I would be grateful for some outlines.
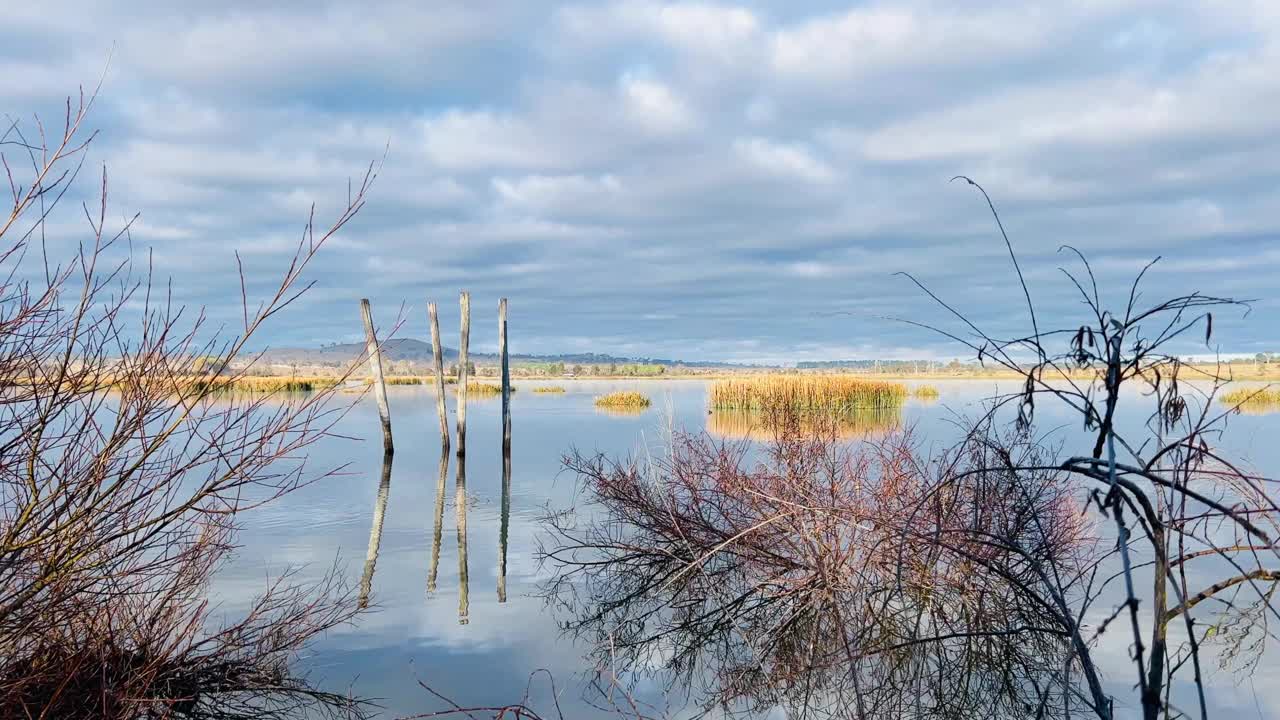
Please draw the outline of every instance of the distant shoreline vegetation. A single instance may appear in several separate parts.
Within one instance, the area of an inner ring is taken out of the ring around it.
[[[534,367],[512,367],[513,380],[545,378],[568,382],[583,378],[600,379],[623,378],[639,380],[690,379],[729,382],[752,382],[780,378],[814,381],[825,378],[843,378],[857,382],[890,384],[894,381],[979,379],[1015,377],[998,367],[973,364],[915,365],[905,362],[882,362],[876,371],[873,361],[857,361],[857,367],[833,361],[799,363],[803,368],[776,368],[768,371],[752,367],[711,369],[652,365],[633,365],[622,368],[570,366],[563,375],[547,374],[560,368]],[[319,392],[341,386],[346,389],[360,389],[372,382],[365,372],[343,378],[338,371],[327,368],[297,368],[300,372],[290,373],[278,367],[241,367],[230,376],[216,378],[192,376],[191,382],[212,383],[216,393],[294,393]],[[1237,361],[1218,366],[1211,363],[1191,366],[1207,373],[1229,373],[1233,380],[1259,382],[1280,379],[1280,360],[1259,363]],[[434,372],[402,361],[387,362],[386,385],[432,387]],[[496,387],[499,379],[496,368],[481,366],[472,369],[472,377],[480,384]],[[921,385],[907,391],[906,395],[925,400],[936,398],[937,386]],[[1219,396],[1223,403],[1238,404],[1257,389],[1241,389]],[[1247,401],[1252,406],[1280,404],[1273,389]],[[565,392],[564,385],[545,386],[558,389],[533,388],[533,392],[546,393]],[[1071,376],[1088,377],[1096,371],[1085,369],[1070,372]],[[456,376],[446,374],[445,384],[456,384]],[[482,388],[473,392],[479,396],[493,392]],[[116,387],[117,383],[108,378],[103,387]],[[826,371],[807,369],[813,366],[832,368]]]

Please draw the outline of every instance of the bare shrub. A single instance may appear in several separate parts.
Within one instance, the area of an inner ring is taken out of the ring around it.
[[[598,662],[639,672],[648,667],[667,672],[671,690],[691,690],[706,707],[761,713],[779,705],[797,717],[1024,717],[1040,700],[1037,689],[1059,672],[1068,634],[1012,583],[1040,584],[1033,568],[1049,561],[1074,577],[1084,574],[1091,540],[1060,473],[1053,471],[999,478],[982,473],[951,481],[989,459],[987,446],[976,440],[930,464],[917,455],[909,432],[894,432],[878,442],[849,446],[790,412],[774,418],[779,433],[753,464],[746,444],[724,444],[704,435],[677,434],[669,457],[648,464],[572,454],[565,464],[585,481],[591,506],[551,518],[553,534],[544,558],[560,572],[546,594],[572,617],[566,629],[595,641]],[[1032,442],[1019,446],[1028,457],[1040,452]]]
[[[1160,258],[1147,265],[1113,304],[1105,300],[1089,262],[1072,247],[1060,249],[1079,263],[1064,273],[1079,296],[1085,316],[1076,324],[1046,328],[994,206],[979,185],[960,177],[982,193],[1007,246],[1026,304],[1031,332],[1010,338],[995,337],[912,278],[958,322],[957,327],[926,326],[968,347],[981,362],[993,363],[1021,378],[1019,391],[995,397],[989,417],[1016,410],[1016,426],[1028,431],[1034,424],[1038,405],[1054,401],[1077,413],[1090,440],[1085,448],[1053,459],[1005,462],[974,468],[972,474],[996,473],[1019,476],[1051,470],[1066,473],[1089,498],[1089,506],[1113,531],[1115,554],[1099,559],[1099,582],[1083,595],[1053,598],[1058,620],[1073,636],[1070,661],[1061,681],[1066,688],[1080,674],[1088,681],[1080,693],[1090,713],[1105,719],[1116,717],[1115,698],[1103,690],[1091,648],[1113,623],[1121,623],[1128,638],[1137,698],[1146,719],[1210,715],[1204,689],[1206,643],[1216,642],[1224,666],[1248,667],[1257,660],[1271,635],[1269,621],[1278,616],[1274,597],[1280,573],[1276,539],[1280,534],[1280,510],[1272,493],[1274,481],[1252,472],[1214,448],[1230,412],[1214,405],[1228,376],[1185,364],[1173,351],[1198,339],[1212,349],[1214,311],[1247,307],[1235,300],[1192,292],[1149,303],[1142,299],[1141,280]],[[1196,709],[1180,708],[1170,695],[1180,679],[1196,698]],[[995,441],[993,448],[1002,459],[1008,449]],[[1095,610],[1101,611],[1102,621],[1090,619]]]
[[[33,137],[15,122],[0,135],[12,206],[0,219],[0,572],[0,711],[6,717],[109,718],[243,718],[294,715],[302,708],[344,715],[360,712],[361,704],[347,696],[316,690],[288,667],[296,652],[315,635],[350,619],[355,610],[347,588],[333,576],[307,587],[281,577],[236,620],[221,621],[205,598],[208,580],[231,546],[238,514],[329,474],[306,467],[304,450],[326,432],[342,411],[326,406],[331,390],[279,402],[271,396],[213,395],[240,376],[229,369],[258,329],[308,289],[301,275],[327,240],[359,212],[374,174],[372,166],[326,231],[307,218],[293,258],[274,287],[258,298],[241,272],[242,325],[232,337],[208,329],[203,313],[177,306],[126,248],[130,223],[108,230],[106,171],[95,207],[84,207],[89,232],[78,253],[60,262],[48,256],[43,240],[48,222],[80,171],[86,144],[82,127],[94,98],[82,96],[69,102],[61,135],[47,136],[41,124]]]

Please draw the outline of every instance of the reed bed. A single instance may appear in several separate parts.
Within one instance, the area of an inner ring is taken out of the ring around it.
[[[1221,402],[1232,405],[1238,405],[1242,407],[1260,408],[1273,407],[1280,410],[1280,386],[1268,386],[1264,387],[1247,387],[1234,389],[1220,396]]]
[[[330,389],[338,385],[340,381],[338,377],[296,376],[290,377],[246,376],[227,380],[218,384],[217,390],[227,392],[267,393],[282,392],[312,392]]]
[[[788,433],[798,433],[804,437],[847,439],[884,436],[901,426],[901,412],[897,409],[864,408],[851,411],[834,413],[807,413],[790,415],[755,411],[730,410],[712,412],[707,417],[706,429],[710,434],[725,438],[749,440],[766,443],[773,442]]]
[[[905,384],[866,380],[854,377],[830,375],[807,376],[766,376],[715,381],[710,390],[710,405],[715,410],[764,410],[784,408],[801,412],[818,411],[828,412],[872,408],[900,408],[908,395]]]
[[[342,385],[358,390],[372,384],[371,378],[358,376],[345,379],[333,376],[243,376],[232,379],[219,379],[217,390],[224,392],[266,393],[279,392],[315,392],[329,389]],[[421,376],[384,376],[384,383],[389,386],[420,386],[426,384]]]
[[[468,382],[466,387],[468,396],[485,397],[493,397],[501,394],[501,386],[478,382]],[[510,391],[514,392],[516,388],[511,386]]]
[[[936,387],[929,385],[920,385],[913,389],[912,394],[915,398],[925,400],[936,400],[939,396],[939,392]]]
[[[596,407],[608,409],[628,409],[641,410],[650,406],[650,401],[647,396],[635,391],[627,391],[623,392],[615,392],[596,397],[594,402]]]
[[[536,386],[532,389],[532,393],[565,393],[566,389],[561,386],[551,386],[542,385]]]
[[[386,376],[384,379],[386,385],[422,385],[426,384],[421,376]]]
[[[343,384],[353,389],[360,389],[371,384],[372,380],[366,377],[351,377],[344,381],[341,377],[305,376],[281,377],[265,376],[247,376],[228,381],[225,390],[235,392],[267,393],[274,392],[314,392],[333,388]],[[385,385],[423,385],[422,378],[415,376],[384,376]]]
[[[340,380],[333,377],[293,377],[247,376],[236,377],[212,376],[168,377],[153,375],[141,379],[126,377],[100,377],[87,382],[65,383],[66,389],[78,392],[91,392],[97,390],[162,392],[182,392],[186,393],[207,392],[211,394],[301,392],[311,392],[332,389]],[[29,382],[11,383],[11,386],[31,386]]]

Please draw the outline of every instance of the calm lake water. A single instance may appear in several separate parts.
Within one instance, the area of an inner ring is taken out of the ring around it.
[[[433,393],[422,388],[390,388],[396,451],[388,483],[384,483],[378,419],[372,397],[360,399],[335,430],[365,441],[330,439],[311,448],[312,467],[348,466],[345,475],[324,480],[241,518],[240,547],[231,564],[220,571],[212,594],[231,613],[287,568],[300,568],[300,578],[319,577],[336,563],[355,586],[365,579],[372,607],[354,626],[328,634],[302,662],[322,687],[378,698],[385,718],[442,709],[442,704],[417,685],[419,679],[465,706],[516,702],[531,684],[533,704],[550,713],[548,676],[530,674],[544,668],[554,677],[567,718],[600,716],[582,703],[583,680],[592,669],[582,657],[587,650],[561,635],[556,615],[534,592],[547,573],[537,562],[541,516],[574,504],[577,479],[561,470],[561,457],[571,449],[620,455],[659,452],[670,428],[737,434],[733,420],[707,415],[705,381],[570,381],[564,394],[533,394],[534,382],[517,382],[512,398],[513,434],[510,507],[505,554],[505,602],[499,602],[502,513],[501,409],[498,398],[469,399],[466,467],[466,617],[460,618],[462,573],[455,488],[456,458],[450,453],[442,512],[436,515],[441,453]],[[981,402],[998,390],[996,381],[930,381],[942,392],[937,402],[908,401],[900,421],[915,428],[924,451],[954,441],[956,416],[977,413]],[[1251,677],[1216,673],[1210,688],[1212,705],[1242,717],[1280,717],[1280,659],[1271,651]],[[1280,476],[1280,414],[1232,416],[1220,446],[1270,477]],[[632,415],[600,413],[592,404],[595,395],[614,390],[640,390],[654,401],[648,411]],[[1124,663],[1124,638],[1114,632],[1102,650],[1116,694],[1130,699],[1133,670]],[[1066,442],[1079,438],[1079,421],[1046,400],[1038,410],[1038,426]],[[438,516],[440,537],[433,589],[429,589]],[[650,701],[659,698],[657,680],[640,690]],[[367,562],[376,546],[376,564]]]

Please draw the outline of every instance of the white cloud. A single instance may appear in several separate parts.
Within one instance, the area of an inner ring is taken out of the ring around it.
[[[624,74],[620,81],[620,91],[631,114],[643,128],[656,133],[677,133],[692,128],[695,122],[693,114],[684,101],[677,97],[670,87],[660,82],[630,74]]]
[[[599,44],[636,36],[650,37],[671,48],[706,59],[722,62],[733,62],[750,53],[761,32],[760,21],[754,13],[745,8],[728,5],[694,2],[677,4],[643,1],[625,0],[606,4],[567,6],[560,11],[560,21],[569,34],[581,41]]]
[[[786,270],[791,274],[802,277],[812,278],[828,276],[835,273],[831,265],[825,263],[810,261],[802,261],[789,264]]]
[[[755,168],[776,176],[801,180],[812,183],[824,184],[834,182],[838,176],[837,171],[815,156],[810,149],[801,145],[781,143],[758,137],[735,140],[734,148],[739,157]]]
[[[428,157],[443,168],[468,169],[498,167],[536,167],[555,162],[542,137],[526,122],[509,114],[502,114],[489,111],[467,111],[454,109],[423,121],[424,147]]]
[[[539,211],[550,211],[583,203],[611,202],[623,192],[622,184],[614,175],[608,175],[592,178],[581,175],[555,176],[531,175],[513,179],[493,178],[493,187],[505,203],[524,210]]]
[[[1012,11],[955,13],[933,9],[927,11],[906,7],[872,5],[805,21],[774,33],[770,45],[770,57],[773,68],[780,74],[820,80],[844,79],[904,67],[918,67],[938,62],[955,63],[995,57],[1036,47],[1043,41],[1048,28],[1037,20],[1037,13]]]

